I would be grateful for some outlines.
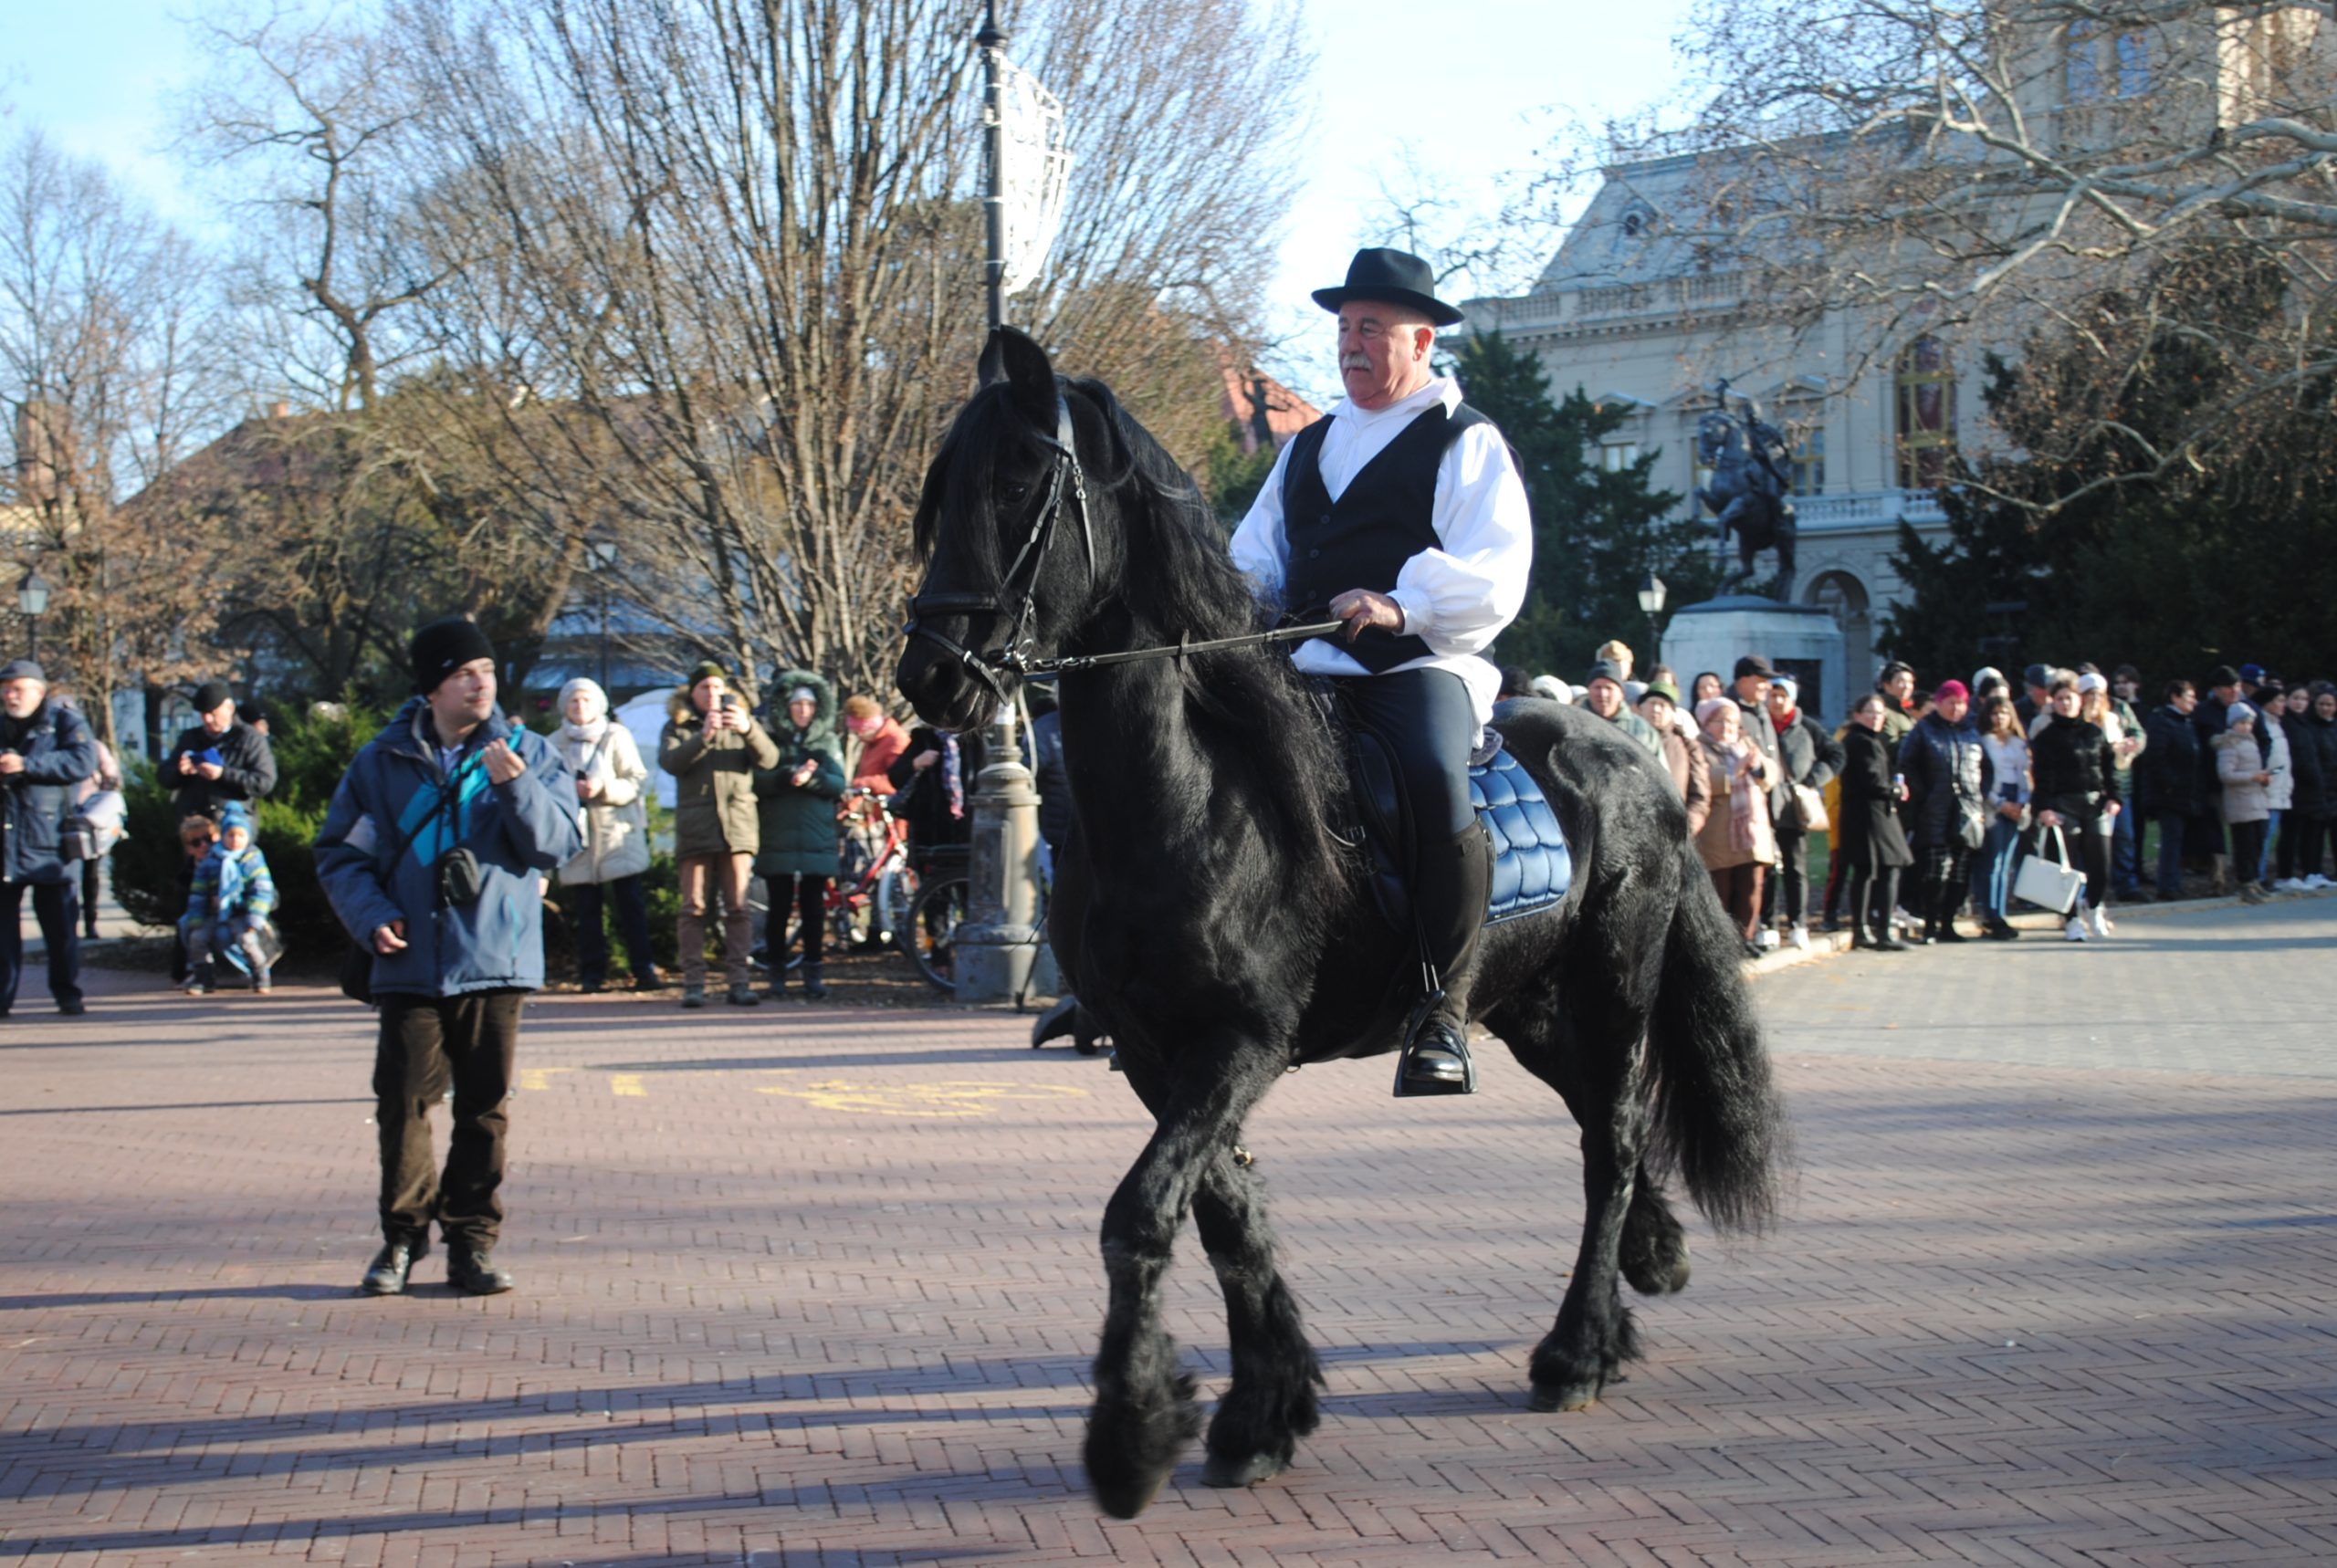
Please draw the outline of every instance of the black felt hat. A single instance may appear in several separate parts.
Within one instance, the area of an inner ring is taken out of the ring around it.
[[[1358,250],[1351,261],[1344,286],[1313,291],[1312,298],[1326,310],[1336,312],[1352,299],[1382,300],[1419,308],[1437,327],[1450,326],[1462,320],[1462,311],[1434,298],[1434,277],[1427,262],[1411,254],[1390,248],[1378,247]]]

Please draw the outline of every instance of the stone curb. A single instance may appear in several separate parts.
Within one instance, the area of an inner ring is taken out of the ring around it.
[[[1754,977],[1852,950],[1850,932],[1811,932],[1808,950],[1783,946],[1756,960],[1746,960],[1746,967]],[[2120,925],[2131,919],[2146,920],[2166,915],[2251,906],[2235,895],[2173,902],[2112,905],[2114,919]],[[2061,925],[2061,918],[2046,912],[2028,912],[2013,915],[2009,923],[2026,933],[2052,933]],[[2270,895],[2269,904],[2337,898],[2337,887],[2300,893],[2277,893]],[[1909,945],[1920,951],[1920,944]]]

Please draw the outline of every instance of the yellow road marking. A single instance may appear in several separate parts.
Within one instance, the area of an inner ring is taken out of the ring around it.
[[[647,1097],[643,1082],[643,1075],[638,1073],[614,1073],[610,1075],[610,1087],[613,1094],[619,1097]]]
[[[519,1069],[518,1088],[523,1092],[540,1092],[549,1089],[551,1075],[575,1071],[568,1067],[531,1067]]]
[[[842,1081],[829,1081],[802,1086],[761,1086],[758,1092],[798,1098],[819,1108],[848,1113],[920,1118],[970,1118],[990,1114],[998,1104],[1010,1102],[1048,1102],[1087,1097],[1087,1092],[1072,1086],[967,1081],[896,1084],[857,1084]]]

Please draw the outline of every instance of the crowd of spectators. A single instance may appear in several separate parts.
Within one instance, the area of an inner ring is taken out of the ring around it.
[[[1570,701],[1609,722],[1660,759],[1685,809],[1688,833],[1749,954],[1809,943],[1809,929],[1850,930],[1854,946],[1890,953],[1929,943],[2016,939],[2020,864],[2030,856],[2082,873],[2082,889],[2060,914],[2063,939],[2079,943],[2112,936],[2115,904],[2231,893],[2248,902],[2332,885],[2327,871],[2337,812],[2337,686],[2325,679],[2291,686],[2258,665],[2217,666],[2201,683],[2172,678],[2150,713],[2141,712],[2142,674],[2133,667],[2028,665],[2017,690],[1994,667],[1924,685],[1912,664],[1892,659],[1831,727],[1803,710],[1798,682],[1757,653],[1737,659],[1729,675],[1699,671],[1683,703],[1676,672],[1659,664],[1635,681],[1631,649],[1616,641],[1601,646],[1581,688],[1506,669],[1504,695]],[[1819,836],[1826,841],[1824,890],[1812,908],[1809,865]]]

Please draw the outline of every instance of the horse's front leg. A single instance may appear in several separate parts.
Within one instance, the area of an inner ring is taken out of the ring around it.
[[[1203,1481],[1214,1487],[1245,1487],[1287,1469],[1299,1439],[1313,1433],[1320,1421],[1316,1388],[1323,1382],[1319,1364],[1305,1335],[1299,1310],[1275,1263],[1262,1182],[1237,1150],[1228,1146],[1210,1162],[1193,1203],[1197,1227],[1220,1282],[1227,1306],[1232,1378],[1210,1427]]]
[[[1130,1081],[1157,1119],[1156,1133],[1107,1203],[1102,1232],[1102,1250],[1109,1292],[1106,1319],[1094,1369],[1096,1394],[1085,1448],[1087,1472],[1100,1506],[1116,1518],[1132,1518],[1148,1506],[1201,1425],[1193,1381],[1180,1367],[1176,1344],[1160,1324],[1160,1291],[1182,1218],[1211,1163],[1228,1153],[1247,1113],[1282,1071],[1282,1058],[1259,1050],[1194,1043],[1182,1049],[1172,1075],[1147,1042],[1122,1041],[1122,1061]]]

